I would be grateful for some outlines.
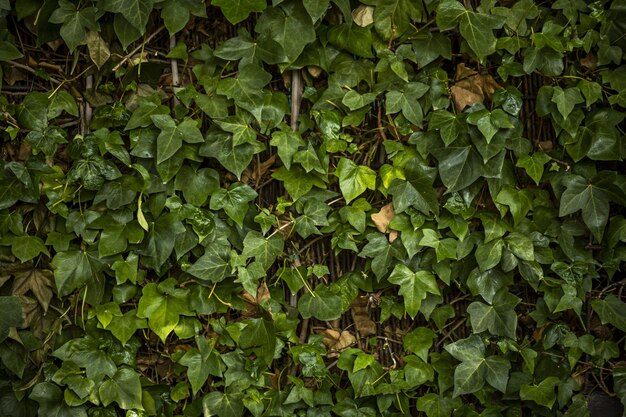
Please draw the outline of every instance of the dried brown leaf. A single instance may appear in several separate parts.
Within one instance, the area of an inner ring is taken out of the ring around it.
[[[395,215],[395,213],[392,202],[381,208],[379,212],[371,215],[371,218],[375,225],[378,230],[382,233],[388,232],[388,227]]]
[[[11,291],[13,295],[19,296],[24,295],[30,290],[35,296],[46,313],[53,295],[54,281],[53,274],[50,270],[30,269],[29,270],[21,272],[15,274],[15,277]]]
[[[490,74],[486,74],[481,76],[483,81],[483,92],[486,98],[491,99],[491,98],[495,91],[502,88]]]
[[[345,330],[340,333],[339,331],[332,329],[327,329],[322,332],[324,336],[323,343],[330,351],[339,352],[344,350],[351,346],[356,342],[356,338],[349,331]]]
[[[350,309],[352,318],[359,334],[363,337],[367,337],[376,334],[377,330],[376,324],[370,317],[369,310],[370,312],[370,299],[371,295],[358,296],[353,302]]]
[[[352,11],[352,19],[358,26],[362,27],[366,27],[374,22],[374,7],[364,5],[360,5]]]
[[[464,108],[491,98],[491,97],[496,90],[502,88],[490,74],[482,75],[460,63],[457,66],[455,77],[455,84],[450,87],[450,94],[457,110],[461,112]]]

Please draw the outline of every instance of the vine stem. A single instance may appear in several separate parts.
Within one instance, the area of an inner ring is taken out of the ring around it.
[[[175,107],[180,103],[178,99],[175,94],[175,88],[179,86],[179,72],[177,59],[173,58],[170,60],[171,64],[172,84],[172,89],[173,93],[172,100]],[[176,37],[174,34],[170,39],[170,52],[176,47]]]
[[[115,66],[112,70],[112,72],[115,72],[123,65],[136,53],[144,48],[146,44],[156,37],[161,31],[165,29],[165,26],[161,26],[147,38],[137,47],[123,57],[121,61],[117,64]]]
[[[290,126],[292,130],[297,131],[298,125],[298,119],[300,111],[300,107],[302,94],[302,88],[301,75],[299,70],[293,70],[292,73],[291,88],[292,92],[291,97],[291,113]]]
[[[81,119],[81,131],[83,135],[87,134],[89,130],[89,126],[92,118],[92,109],[88,101],[84,99],[83,103],[83,107],[84,111],[83,116]],[[85,90],[88,91],[93,88],[93,75],[88,75],[85,80]]]

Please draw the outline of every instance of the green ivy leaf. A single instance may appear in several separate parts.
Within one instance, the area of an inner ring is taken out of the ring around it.
[[[88,7],[78,10],[74,4],[67,0],[59,0],[59,8],[53,12],[49,19],[50,23],[62,24],[61,28],[59,33],[72,53],[77,46],[84,41],[87,33],[86,29],[94,31],[98,30],[99,26],[96,21],[96,9],[93,7]]]
[[[11,246],[11,252],[23,263],[27,262],[42,253],[50,257],[50,255],[44,243],[40,238],[33,236],[16,236],[5,239]]]
[[[500,356],[494,355],[486,358],[484,363],[486,371],[485,374],[485,380],[493,387],[503,393],[506,393],[506,389],[508,384],[510,368],[511,368],[511,362]]]
[[[460,408],[462,403],[460,399],[442,395],[438,395],[434,393],[428,393],[418,399],[416,405],[417,410],[425,413],[429,417],[451,417],[453,410]]]
[[[244,413],[244,406],[242,401],[244,397],[243,393],[223,393],[219,391],[212,391],[202,399],[202,405],[205,416],[232,417],[242,417]]]
[[[167,115],[156,114],[150,116],[153,122],[161,131],[157,139],[157,165],[172,157],[181,147],[183,142],[194,143],[204,142],[204,139],[195,121],[188,119],[177,125],[171,117]]]
[[[286,55],[287,61],[290,63],[295,61],[307,45],[315,41],[316,37],[315,31],[312,20],[305,8],[300,2],[283,2],[279,7],[268,7],[260,17],[255,28],[256,32],[269,37],[281,46]]]
[[[74,407],[68,406],[64,400],[62,390],[56,385],[51,382],[41,382],[35,385],[29,397],[34,400],[39,404],[39,408],[38,412],[45,416],[68,417],[87,417],[87,413],[84,406],[80,406]]]
[[[131,310],[120,316],[114,318],[105,328],[109,331],[124,345],[128,342],[137,330],[144,329],[148,327],[146,319],[137,317],[137,310]]]
[[[315,186],[322,189],[326,188],[326,185],[323,180],[318,177],[313,173],[308,173],[303,169],[297,165],[292,167],[289,170],[284,167],[282,167],[272,174],[273,178],[282,181],[285,188],[293,200],[295,201],[306,195]]]
[[[467,309],[474,333],[479,333],[488,330],[492,335],[505,336],[514,339],[516,338],[517,318],[514,308],[520,301],[520,299],[508,292],[507,288],[501,288],[495,295],[490,305],[477,301],[470,304]]]
[[[235,175],[239,179],[244,170],[251,162],[253,155],[263,151],[265,147],[261,142],[257,141],[253,143],[244,143],[240,145],[236,145],[232,135],[224,132],[214,133],[216,132],[209,132],[206,143],[200,147],[199,152],[201,156],[216,158],[224,168]]]
[[[582,177],[577,175],[572,175],[567,178],[566,188],[561,197],[559,212],[559,216],[563,217],[581,210],[584,221],[599,242],[602,238],[605,226],[608,221],[609,209],[609,197],[606,188],[593,180],[589,181]]]
[[[191,384],[193,393],[196,394],[203,386],[210,374],[217,377],[222,377],[222,363],[217,352],[213,348],[205,337],[200,335],[195,338],[197,347],[189,350],[180,358],[179,363],[188,368],[187,373],[189,380]]]
[[[219,190],[219,174],[214,170],[210,168],[204,168],[194,171],[189,165],[184,165],[176,176],[175,185],[176,188],[182,190],[183,196],[187,202],[198,207],[203,206],[209,196]]]
[[[356,55],[366,58],[371,58],[373,55],[371,50],[372,46],[372,38],[371,29],[368,27],[361,27],[357,25],[349,23],[343,23],[331,27],[328,32],[328,38],[331,43],[332,44],[340,49],[343,49]]]
[[[604,299],[599,299],[593,300],[591,304],[593,309],[600,318],[603,324],[610,324],[621,330],[626,332],[626,303],[623,302],[615,296],[611,294]]]
[[[409,0],[386,0],[378,1],[368,0],[363,3],[376,6],[374,12],[374,22],[376,30],[382,35],[383,39],[387,40],[400,37],[411,28],[411,23],[421,21],[424,13],[421,4],[417,4]]]
[[[212,5],[219,7],[224,15],[232,25],[236,24],[246,19],[252,12],[261,12],[265,10],[267,3],[263,0],[213,0]],[[225,416],[220,416],[221,417],[227,417]]]
[[[425,362],[428,362],[429,350],[433,344],[433,340],[437,337],[436,333],[426,327],[418,327],[418,328],[406,334],[403,339],[403,345],[404,349],[415,354]]]
[[[363,248],[359,255],[362,257],[371,257],[372,261],[371,266],[372,270],[378,279],[381,279],[388,271],[394,259],[401,258],[402,254],[400,247],[396,241],[390,243],[385,235],[376,233],[367,235],[368,243]]]
[[[458,24],[460,29],[461,34],[478,57],[482,61],[489,55],[495,52],[496,40],[492,30],[501,28],[504,23],[504,18],[497,16],[474,12],[466,9],[460,2],[453,0],[444,0],[438,7],[436,17],[437,25],[441,30],[452,28]]]
[[[434,276],[431,272],[422,270],[415,273],[405,265],[399,264],[394,269],[388,279],[389,282],[400,286],[399,294],[403,296],[405,305],[405,309],[408,315],[414,319],[419,311],[423,300],[425,299],[428,293],[436,295],[440,294],[438,285]]]
[[[100,277],[100,272],[87,253],[87,252],[76,250],[74,251],[60,252],[55,255],[51,262],[54,272],[56,285],[59,296],[67,296],[76,289],[80,288],[84,285],[88,283],[96,277]]]
[[[271,266],[279,255],[282,254],[284,246],[284,241],[281,234],[276,234],[267,238],[257,231],[250,231],[246,236],[243,243],[244,243],[243,255],[247,257],[255,257],[256,261],[260,262],[266,270]]]
[[[430,88],[428,85],[418,82],[411,82],[404,84],[402,90],[392,90],[386,93],[386,114],[399,113],[401,110],[404,117],[410,122],[421,127],[423,119],[423,111],[418,99],[422,97]]]
[[[107,11],[121,14],[124,18],[140,35],[144,33],[149,16],[152,11],[154,4],[154,0],[103,0],[98,3],[98,8]],[[124,36],[125,40],[129,38],[129,36]],[[120,34],[116,29],[116,33]]]
[[[158,284],[154,283],[149,283],[143,288],[137,311],[137,317],[148,319],[148,325],[150,329],[156,333],[163,342],[174,329],[178,323],[181,315],[193,315],[189,308],[189,289],[175,288],[176,282],[174,279],[170,278]]]
[[[347,158],[341,158],[337,167],[336,174],[339,179],[340,188],[347,204],[348,203],[363,193],[367,189],[375,190],[376,184],[376,172],[370,168],[365,166],[359,166]]]
[[[17,48],[15,45],[7,41],[0,41],[0,61],[9,61],[21,58],[23,55]]]
[[[479,178],[481,174],[482,168],[481,159],[472,146],[466,146],[462,147],[451,147],[435,150],[433,153],[439,162],[439,173],[444,184],[450,193],[466,188]]]
[[[543,175],[544,169],[545,164],[552,159],[546,154],[542,152],[536,152],[531,155],[524,155],[517,160],[516,166],[519,167],[524,168],[533,181],[538,185]]]
[[[241,226],[243,225],[243,221],[249,207],[249,203],[255,199],[258,195],[252,188],[247,185],[240,183],[236,183],[227,189],[221,189],[217,191],[211,196],[210,205],[210,210],[216,210],[223,209],[231,219]]]
[[[205,252],[193,265],[186,270],[186,272],[202,280],[205,280],[213,282],[219,282],[225,279],[229,275],[231,270],[230,265],[230,254],[229,249],[221,245],[214,244],[206,247]]]
[[[556,400],[556,394],[554,390],[555,386],[559,383],[559,379],[554,376],[549,376],[537,385],[523,384],[520,389],[520,398],[523,400],[533,401],[538,404],[551,409]]]
[[[551,101],[556,104],[559,112],[564,119],[567,119],[570,114],[574,108],[576,104],[583,103],[584,101],[580,91],[577,87],[571,87],[564,90],[558,86],[553,88],[553,95]]]
[[[120,367],[112,378],[102,383],[98,391],[103,405],[107,406],[113,402],[117,403],[121,409],[129,410],[134,409],[143,409],[142,400],[142,391],[140,379],[140,374],[132,369],[125,367]]]
[[[113,377],[117,370],[115,363],[107,353],[101,348],[99,340],[88,335],[86,337],[73,339],[70,340],[53,352],[53,356],[65,361],[70,361],[82,368],[86,368],[86,374],[89,379],[99,382],[106,376]]]
[[[323,285],[318,285],[313,293],[309,292],[305,293],[298,301],[298,310],[304,319],[314,317],[319,320],[326,321],[339,319],[343,311],[343,305],[341,297],[333,292],[327,287]]]
[[[241,67],[244,67],[250,64],[258,64],[262,61],[268,64],[276,64],[288,61],[281,45],[277,42],[271,39],[264,37],[260,39],[253,39],[248,32],[244,30],[240,30],[238,36],[226,40],[215,49],[214,55],[220,58],[233,61],[238,60]]]
[[[462,115],[456,115],[444,110],[439,110],[431,113],[429,121],[429,129],[439,130],[441,137],[447,147],[451,144],[461,135],[467,132],[467,126]]]
[[[274,356],[277,344],[273,322],[262,318],[250,319],[246,321],[246,325],[243,329],[239,338],[239,347],[245,351],[250,351],[254,353],[259,360],[267,364],[270,364]]]

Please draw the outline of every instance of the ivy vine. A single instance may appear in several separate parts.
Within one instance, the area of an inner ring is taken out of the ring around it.
[[[587,416],[594,395],[626,402],[624,261],[626,257],[624,110],[626,106],[626,1],[620,0],[495,1],[407,0],[0,0],[0,52],[2,151],[0,185],[0,415],[77,417],[152,416],[212,417],[317,416],[360,417],[422,415],[429,417],[516,416]]]

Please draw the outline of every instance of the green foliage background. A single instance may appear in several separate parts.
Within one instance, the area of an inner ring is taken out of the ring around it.
[[[3,158],[0,167],[0,415],[77,417],[150,416],[459,416],[587,416],[587,393],[604,391],[626,402],[624,277],[621,268],[626,255],[624,112],[626,105],[626,0],[600,1],[310,0],[0,0],[0,43]]]

